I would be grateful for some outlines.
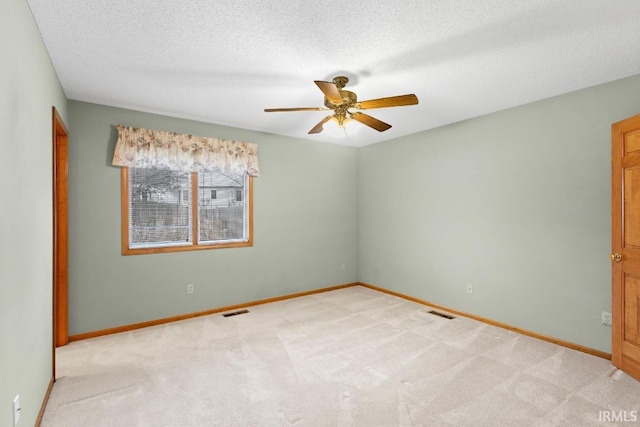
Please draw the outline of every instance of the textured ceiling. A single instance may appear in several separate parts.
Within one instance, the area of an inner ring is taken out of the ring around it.
[[[640,73],[640,0],[429,0],[306,1],[292,0],[103,0],[28,0],[67,97],[73,99],[301,138],[355,146],[375,143]],[[371,115],[394,126],[383,134],[351,120],[342,130],[330,122],[321,135],[306,134],[327,112],[264,113],[263,108],[323,106],[323,95],[313,80],[329,80],[340,74],[352,79],[347,88],[357,93],[359,100],[415,93],[420,105],[366,111]]]

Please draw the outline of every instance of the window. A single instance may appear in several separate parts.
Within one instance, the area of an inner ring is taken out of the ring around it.
[[[252,246],[252,177],[245,175],[231,175],[209,172],[193,173],[169,170],[130,168],[122,167],[122,251],[124,255],[207,249]]]

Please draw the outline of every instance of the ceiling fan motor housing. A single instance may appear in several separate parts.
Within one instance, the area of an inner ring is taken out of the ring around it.
[[[342,98],[342,103],[338,104],[331,101],[325,97],[324,105],[331,109],[335,109],[339,107],[349,108],[353,106],[353,105],[357,103],[357,95],[351,91],[343,90],[338,90]]]

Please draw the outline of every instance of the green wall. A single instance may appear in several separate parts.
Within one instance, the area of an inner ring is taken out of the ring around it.
[[[610,131],[612,123],[640,113],[640,75],[428,131],[359,149],[359,280],[449,307],[604,351],[610,352],[611,327],[601,325],[601,311],[611,311],[610,246]],[[473,284],[473,295],[466,294],[467,283]]]
[[[69,101],[71,134],[70,141],[70,335],[289,294],[357,281],[357,150],[351,147],[319,143],[80,102]],[[261,175],[254,179],[254,247],[148,255],[121,256],[120,235],[120,168],[110,165],[117,136],[115,124],[119,124],[257,143]],[[195,294],[188,295],[185,288],[189,282],[195,285]],[[343,263],[347,265],[346,271],[340,270]]]
[[[66,100],[26,0],[3,0],[0,14],[0,49],[2,60],[0,67],[0,150],[0,198],[3,207],[0,211],[0,426],[12,426],[12,399],[19,393],[22,407],[20,426],[33,426],[52,375],[52,105],[66,121]]]

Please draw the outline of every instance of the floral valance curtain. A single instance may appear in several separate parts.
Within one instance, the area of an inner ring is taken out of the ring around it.
[[[117,125],[118,137],[113,158],[113,165],[129,167],[178,170],[192,172],[219,172],[233,174],[247,174],[253,176],[259,176],[259,170],[256,144],[161,131]]]

